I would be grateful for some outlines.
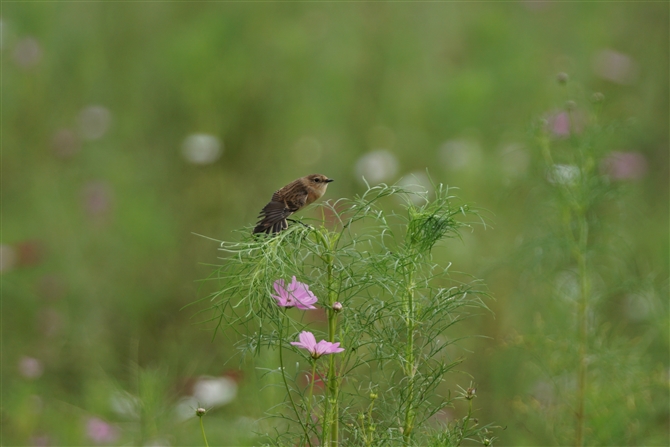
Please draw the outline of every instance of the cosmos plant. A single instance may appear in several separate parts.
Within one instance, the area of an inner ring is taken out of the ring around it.
[[[289,446],[456,446],[473,439],[490,446],[493,441],[490,425],[480,424],[473,415],[474,384],[452,395],[444,380],[463,359],[456,344],[455,324],[485,308],[479,283],[462,274],[452,273],[444,242],[459,237],[459,230],[482,222],[469,206],[459,203],[447,187],[437,184],[432,192],[413,193],[396,186],[371,186],[362,196],[319,204],[323,221],[303,220],[304,225],[295,224],[277,235],[252,235],[246,227],[237,242],[221,242],[221,251],[226,255],[221,266],[211,276],[221,287],[209,297],[216,329],[233,328],[239,352],[255,356],[261,364],[274,364],[260,379],[284,390],[269,397],[267,412],[275,422],[261,426],[265,445]],[[447,418],[445,408],[461,413],[457,418]],[[393,209],[404,203],[402,213]]]

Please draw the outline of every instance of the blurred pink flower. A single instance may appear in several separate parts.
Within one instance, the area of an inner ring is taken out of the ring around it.
[[[50,444],[50,440],[48,436],[44,435],[39,435],[41,436],[32,436],[30,439],[30,445],[33,447],[48,447]]]
[[[39,43],[34,37],[27,37],[16,43],[13,54],[13,58],[17,65],[24,69],[29,69],[33,68],[39,64],[42,58],[43,52]]]
[[[614,180],[636,180],[641,178],[647,173],[648,165],[646,158],[641,154],[637,152],[621,152],[615,151],[602,161],[601,166],[601,170],[607,175]]]
[[[101,181],[93,181],[84,186],[82,193],[83,197],[83,206],[86,213],[93,218],[104,218],[107,214],[111,212],[114,197],[112,189],[108,183]]]
[[[564,111],[553,112],[546,115],[547,125],[547,130],[551,132],[555,138],[567,138],[572,133],[578,134],[582,131],[586,123],[586,118],[584,114],[578,110],[570,112]]]
[[[339,347],[340,343],[339,342],[333,343],[323,340],[322,340],[317,343],[313,334],[307,331],[302,331],[299,336],[300,342],[291,342],[292,345],[308,350],[313,358],[316,359],[323,355],[343,352],[345,350]]]
[[[45,245],[42,241],[35,239],[27,240],[17,243],[16,248],[18,256],[18,266],[29,267],[34,266],[39,264],[43,261],[45,252]]]
[[[278,295],[272,295],[273,298],[277,300],[279,306],[284,307],[296,307],[303,310],[316,309],[312,304],[317,303],[317,298],[309,289],[308,285],[297,281],[294,275],[290,284],[286,287],[283,279],[280,279],[274,282],[273,287]]]
[[[24,377],[30,379],[35,379],[39,377],[43,374],[44,367],[41,361],[35,358],[24,356],[19,360],[19,364],[18,366],[20,374]]]
[[[604,49],[595,55],[593,62],[593,69],[596,75],[602,78],[618,84],[632,84],[637,79],[639,70],[636,62],[628,55],[609,49]]]
[[[73,131],[69,129],[60,129],[53,135],[51,143],[54,153],[57,157],[65,159],[74,156],[80,149],[81,143],[77,134]]]
[[[101,419],[94,417],[92,417],[87,420],[86,425],[87,435],[95,444],[106,444],[115,442],[119,436],[117,429]]]
[[[551,130],[554,135],[561,137],[569,136],[570,132],[570,120],[569,116],[567,112],[561,112],[560,114],[554,115],[550,121]]]

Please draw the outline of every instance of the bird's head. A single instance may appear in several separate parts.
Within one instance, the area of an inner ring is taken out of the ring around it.
[[[327,188],[328,183],[334,181],[323,175],[319,174],[313,174],[305,177],[306,182],[308,187],[312,189],[317,193],[319,197],[324,194]]]

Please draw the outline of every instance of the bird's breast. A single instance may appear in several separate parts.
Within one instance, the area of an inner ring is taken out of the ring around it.
[[[308,194],[306,202],[306,206],[310,204],[321,197],[324,193],[325,191],[318,189],[313,188],[309,188],[308,190]]]

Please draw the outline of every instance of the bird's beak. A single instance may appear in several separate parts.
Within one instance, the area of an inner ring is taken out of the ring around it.
[[[328,179],[324,181],[327,183],[329,183],[335,181],[332,179]]]

